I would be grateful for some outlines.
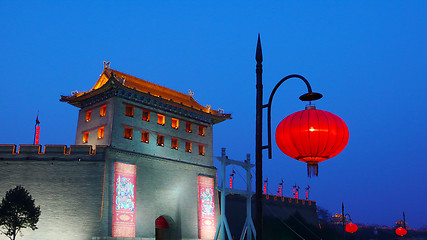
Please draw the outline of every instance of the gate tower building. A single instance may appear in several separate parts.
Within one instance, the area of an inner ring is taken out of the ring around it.
[[[41,207],[42,214],[36,231],[24,231],[25,236],[32,239],[120,239],[128,237],[134,239],[208,239],[213,237],[218,219],[218,196],[215,189],[216,181],[216,169],[213,165],[213,125],[231,118],[230,114],[226,114],[201,105],[194,100],[191,92],[184,94],[143,80],[109,68],[109,64],[104,65],[103,72],[91,90],[82,93],[74,92],[69,96],[61,96],[61,101],[80,108],[74,145],[69,147],[62,145],[22,145],[17,148],[15,145],[0,145],[0,193],[18,185],[23,185],[33,196]]]

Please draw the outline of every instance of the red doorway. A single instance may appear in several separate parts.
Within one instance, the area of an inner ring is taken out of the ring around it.
[[[169,225],[165,218],[162,215],[155,220],[155,239],[158,240],[165,240],[169,239],[168,232],[169,234]]]

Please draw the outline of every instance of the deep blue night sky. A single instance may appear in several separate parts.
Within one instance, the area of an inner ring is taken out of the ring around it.
[[[295,73],[307,78],[315,91],[323,93],[324,98],[315,103],[318,109],[329,111],[339,116],[347,123],[350,133],[349,143],[342,153],[334,158],[320,164],[318,178],[307,179],[306,164],[284,156],[274,143],[273,159],[268,160],[264,151],[264,176],[269,177],[270,191],[274,194],[281,179],[285,181],[285,195],[290,196],[294,184],[311,186],[311,197],[321,207],[335,213],[340,211],[342,201],[356,223],[392,225],[401,218],[404,210],[409,227],[427,227],[426,187],[427,153],[426,101],[427,59],[427,1],[310,1],[281,3],[277,1],[226,1],[204,2],[194,1],[137,3],[133,1],[63,1],[3,1],[0,5],[0,71],[2,75],[2,90],[0,96],[0,106],[2,110],[0,144],[32,144],[36,114],[40,110],[41,132],[40,144],[74,144],[78,109],[70,105],[59,102],[60,95],[70,95],[72,90],[87,91],[93,86],[102,70],[102,60],[111,61],[111,68],[184,93],[195,92],[194,98],[200,103],[232,114],[233,119],[216,125],[214,129],[214,155],[220,155],[220,147],[226,147],[230,158],[243,160],[248,152],[254,160],[255,132],[255,53],[257,34],[261,34],[264,59],[264,103],[274,86],[282,77]],[[303,109],[305,104],[297,99],[306,89],[300,80],[289,80],[276,93],[272,108],[273,128],[287,115]],[[235,184],[243,186],[243,180],[237,176]],[[265,124],[264,143],[267,135]]]

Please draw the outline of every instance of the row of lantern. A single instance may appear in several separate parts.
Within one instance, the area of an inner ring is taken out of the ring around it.
[[[350,221],[349,222],[349,223],[345,225],[345,228],[344,228],[346,232],[353,233],[357,231],[358,229],[357,225],[351,222],[352,221],[350,215],[348,214],[344,214],[344,203],[342,203],[342,214],[340,215],[336,215],[333,217],[337,216],[342,218],[342,221],[344,225],[346,221],[345,220],[346,216],[348,216]],[[407,234],[406,225],[405,213],[403,211],[403,221],[400,222],[403,223],[403,227],[400,227],[395,230],[395,233],[400,236],[403,236]]]
[[[345,231],[351,233],[355,233],[358,229],[357,225],[351,222],[347,224],[346,223],[345,230]],[[395,230],[395,232],[396,234],[402,237],[403,236],[407,234],[407,230],[405,228],[401,227],[400,227]]]

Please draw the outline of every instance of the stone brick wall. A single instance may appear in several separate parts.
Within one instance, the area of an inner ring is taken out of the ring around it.
[[[155,220],[160,216],[164,216],[169,222],[171,239],[198,239],[198,192],[197,179],[199,175],[210,176],[216,178],[216,168],[177,160],[170,158],[159,157],[122,150],[109,147],[97,146],[96,150],[92,150],[90,146],[50,146],[28,145],[24,146],[0,145],[0,192],[3,197],[6,191],[18,185],[22,185],[26,188],[41,207],[42,214],[36,231],[24,230],[25,239],[111,239],[112,216],[114,161],[137,165],[136,200],[136,239],[155,239]],[[219,217],[218,195],[216,193],[216,221]]]
[[[299,231],[303,228],[306,233],[310,227],[312,232],[313,231],[319,230],[316,202],[308,200],[299,199],[284,197],[280,197],[272,195],[263,195],[264,237],[266,239],[274,239],[272,236],[280,235],[282,237],[292,239],[300,239],[295,235],[289,234],[289,226],[295,230]],[[235,239],[239,239],[246,217],[246,198],[240,195],[228,195],[226,198],[226,214],[231,233]],[[255,195],[252,195],[252,216],[255,224]],[[318,239],[314,234],[308,239]],[[299,217],[302,219],[297,219]]]
[[[45,148],[45,154],[31,153],[31,150],[38,150],[39,147],[21,146],[19,154],[5,151],[9,149],[13,150],[13,146],[0,146],[0,193],[2,199],[7,191],[19,184],[25,187],[35,200],[36,205],[40,205],[41,213],[37,231],[23,230],[24,239],[88,239],[99,234],[99,226],[101,213],[102,195],[104,172],[103,148],[99,148],[98,154],[91,155],[87,152],[88,148],[81,149],[77,147],[65,148],[70,154],[64,155],[64,146],[58,146]],[[4,236],[0,235],[0,239],[6,239]],[[83,149],[87,153],[78,152]]]

